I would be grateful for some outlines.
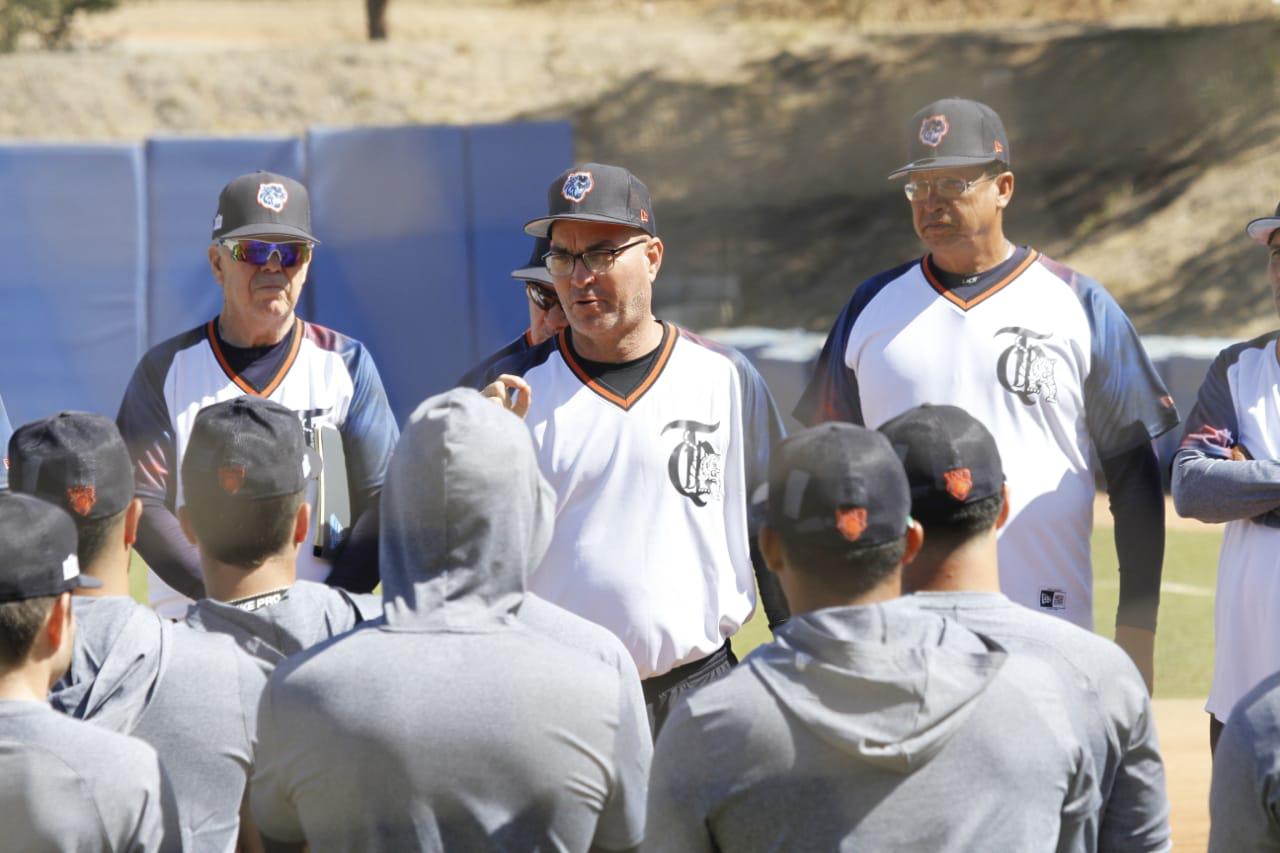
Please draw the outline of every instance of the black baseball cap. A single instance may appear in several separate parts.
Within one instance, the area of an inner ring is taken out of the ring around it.
[[[930,103],[915,114],[908,126],[908,162],[890,174],[889,179],[900,177],[912,171],[968,166],[997,162],[1010,163],[1010,147],[1002,121],[993,108],[979,102],[960,98],[947,98]]]
[[[288,177],[263,171],[259,171],[234,178],[220,192],[217,212],[213,221],[212,239],[217,240],[244,238],[268,238],[273,237],[319,243],[311,232],[309,196],[305,185]]]
[[[780,443],[771,453],[766,500],[766,523],[787,539],[804,539],[816,546],[846,551],[860,550],[900,540],[906,533],[911,506],[908,482],[899,460],[888,440],[876,431],[845,423],[831,422],[797,432]]]
[[[524,231],[534,237],[548,237],[552,226],[556,221],[571,220],[610,223],[634,227],[656,236],[656,221],[648,188],[624,167],[594,163],[587,163],[566,170],[551,183],[548,192],[548,215],[527,222]]]
[[[526,266],[513,270],[510,274],[512,278],[524,282],[535,282],[553,287],[554,282],[545,265],[543,258],[550,250],[550,242],[548,237],[540,237],[535,240],[531,256]]]
[[[993,436],[983,424],[963,409],[954,406],[925,404],[909,410],[884,423],[880,428],[901,460],[910,485],[913,514],[923,517],[933,513],[946,512],[999,494],[1004,481],[1001,459]]]
[[[308,480],[319,475],[319,457],[307,447],[301,422],[296,413],[280,404],[255,396],[247,395],[205,407],[196,415],[182,463],[182,480],[184,493],[207,499],[259,500],[297,493],[305,487]]]
[[[8,447],[10,462],[10,489],[38,496],[81,518],[95,520],[113,517],[126,509],[135,494],[132,460],[114,421],[106,417],[91,413],[68,411],[22,425],[11,436]]]
[[[1263,245],[1268,245],[1273,232],[1280,227],[1280,205],[1277,205],[1275,216],[1257,218],[1249,222],[1246,228],[1246,232],[1251,239]]]
[[[0,602],[9,602],[56,595],[79,588],[97,588],[102,586],[101,580],[81,575],[77,557],[78,533],[75,524],[67,513],[54,504],[30,495],[10,492],[0,494]]]

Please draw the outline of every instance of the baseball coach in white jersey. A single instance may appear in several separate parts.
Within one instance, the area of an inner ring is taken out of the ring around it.
[[[1184,436],[1173,463],[1173,496],[1178,514],[1212,523],[1227,522],[1218,567],[1215,607],[1215,668],[1208,702],[1211,744],[1215,749],[1220,730],[1243,695],[1280,668],[1280,625],[1276,618],[1280,597],[1280,458],[1280,329],[1224,349],[1213,362],[1199,390],[1197,401],[1186,421]],[[1280,206],[1274,216],[1257,218],[1247,225],[1247,236],[1268,248],[1268,272],[1274,309],[1280,314]]]
[[[183,536],[175,512],[184,503],[180,466],[197,412],[212,404],[251,394],[279,403],[299,414],[309,443],[327,463],[308,487],[313,530],[298,562],[298,577],[368,593],[377,583],[377,500],[399,432],[373,359],[361,342],[297,317],[295,312],[317,241],[312,233],[308,193],[303,185],[285,176],[259,172],[236,177],[221,190],[208,253],[209,266],[223,297],[221,313],[210,321],[156,345],[142,358],[126,390],[116,422],[134,460],[137,492],[145,507],[136,548],[151,567],[150,602],[163,615],[181,618],[191,600],[204,595],[197,551]]]
[[[782,423],[764,381],[742,355],[652,316],[651,293],[664,256],[648,189],[622,167],[589,163],[563,172],[550,186],[548,214],[527,224],[528,234],[551,239],[545,263],[570,326],[555,337],[490,367],[485,393],[523,415],[534,437],[543,474],[558,493],[555,534],[548,552],[529,578],[530,591],[613,631],[634,656],[655,731],[679,693],[726,674],[735,661],[728,641],[755,610],[757,578],[771,627],[786,619],[785,601],[755,549],[748,509],[750,491],[766,479],[769,451],[782,436]]]
[[[795,414],[805,424],[837,419],[875,427],[909,408],[925,403],[959,405],[987,426],[997,440],[1010,487],[1010,518],[999,539],[1000,585],[1012,601],[1092,628],[1092,573],[1090,544],[1095,478],[1090,459],[1100,458],[1110,497],[1121,572],[1116,640],[1136,662],[1150,689],[1164,539],[1164,506],[1159,465],[1150,440],[1178,424],[1173,402],[1123,311],[1099,283],[1004,236],[1004,215],[1016,187],[1009,143],[1000,117],[985,104],[953,97],[928,104],[909,124],[909,161],[888,177],[904,177],[914,228],[928,254],[862,282],[837,320]]]

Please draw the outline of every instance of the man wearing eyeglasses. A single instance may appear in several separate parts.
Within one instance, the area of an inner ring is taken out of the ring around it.
[[[1134,660],[1151,690],[1154,640],[1164,544],[1164,507],[1159,467],[1150,440],[1178,424],[1173,403],[1126,316],[1105,289],[1095,281],[1005,237],[1003,217],[1015,191],[1009,143],[999,116],[988,105],[951,97],[920,109],[908,126],[909,162],[888,177],[903,177],[915,231],[928,250],[925,256],[874,276],[859,286],[836,322],[795,414],[804,423],[841,420],[874,427],[923,402],[961,406],[992,430],[1003,458],[1010,491],[1010,517],[998,543],[1002,590],[1016,602],[1091,629],[1093,622],[1090,541],[1095,481],[1090,459],[1099,457],[1110,495],[1121,575],[1116,640]],[[961,495],[968,488],[965,471],[956,470],[946,485]]]
[[[458,382],[459,386],[472,387],[479,390],[484,386],[489,369],[498,362],[508,357],[522,352],[560,333],[566,327],[567,322],[555,292],[553,281],[542,258],[550,250],[550,243],[544,238],[538,238],[534,243],[532,254],[526,265],[511,272],[511,278],[523,283],[528,304],[529,326],[525,332],[508,344],[490,355],[469,370]]]
[[[312,507],[312,529],[297,562],[297,577],[367,593],[377,584],[377,500],[399,431],[371,356],[360,342],[296,317],[296,308],[318,240],[311,233],[309,199],[305,186],[287,177],[259,171],[233,179],[221,192],[207,258],[223,299],[218,317],[153,347],[140,362],[125,393],[117,420],[134,460],[137,493],[145,505],[136,548],[152,569],[149,586],[152,605],[165,616],[181,617],[190,601],[205,594],[196,549],[186,541],[175,513],[184,502],[180,468],[197,412],[209,405],[248,394],[270,399],[298,413],[309,443],[327,463],[310,473],[306,498]],[[229,486],[245,471],[227,470]]]
[[[646,186],[622,167],[590,163],[565,171],[550,186],[548,214],[526,224],[526,233],[551,241],[544,260],[569,326],[557,336],[489,368],[486,395],[524,416],[534,438],[542,471],[557,493],[556,526],[547,554],[529,578],[529,591],[615,632],[635,660],[655,732],[680,694],[727,674],[734,661],[728,640],[755,611],[757,579],[771,626],[786,619],[785,600],[754,548],[754,525],[748,520],[748,495],[766,479],[769,451],[782,435],[782,423],[761,377],[741,355],[653,317],[650,296],[665,253]]]

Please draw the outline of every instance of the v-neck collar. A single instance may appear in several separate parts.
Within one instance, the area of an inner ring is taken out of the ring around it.
[[[575,357],[568,339],[568,329],[561,331],[557,337],[557,347],[563,359],[577,378],[590,390],[608,402],[613,404],[626,411],[636,404],[653,385],[661,374],[668,362],[678,336],[678,330],[672,324],[662,321],[663,337],[658,347],[659,353],[641,383],[628,395],[624,397],[591,378]]]
[[[926,281],[937,293],[964,311],[970,310],[1005,288],[1026,271],[1039,257],[1038,250],[1030,249],[1024,259],[1003,278],[970,300],[962,299],[939,281],[930,268],[929,255],[922,257],[919,264]]]
[[[208,341],[215,358],[228,378],[242,390],[248,394],[268,398],[284,379],[295,361],[300,348],[303,335],[301,318],[296,318],[291,333],[292,339],[288,352],[270,381],[260,391],[232,369],[221,346],[217,331],[217,317],[209,321],[206,328]]]

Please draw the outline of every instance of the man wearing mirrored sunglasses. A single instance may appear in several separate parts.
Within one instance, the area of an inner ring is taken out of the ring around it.
[[[511,272],[511,278],[523,284],[529,312],[529,327],[524,333],[471,368],[456,384],[463,387],[483,388],[489,368],[503,359],[522,352],[560,333],[566,327],[567,322],[555,292],[553,280],[542,258],[550,249],[549,241],[543,237],[534,241],[532,255],[526,265]]]
[[[771,627],[786,619],[785,599],[753,546],[754,530],[747,511],[749,493],[765,479],[770,449],[782,436],[782,423],[761,377],[741,354],[654,318],[651,309],[652,290],[665,253],[646,186],[623,167],[590,163],[566,170],[549,186],[547,214],[526,224],[526,232],[551,242],[543,260],[569,324],[559,335],[490,367],[485,394],[526,417],[544,474],[557,493],[556,524],[549,550],[529,578],[529,591],[614,632],[631,653],[641,677],[651,724],[656,731],[684,692],[724,676],[735,661],[728,640],[755,611],[757,579]]]
[[[1008,473],[1011,494],[1010,517],[999,539],[1002,590],[1015,602],[1092,629],[1092,574],[1090,544],[1095,481],[1091,460],[1099,457],[1110,496],[1121,575],[1116,640],[1134,660],[1150,688],[1164,540],[1164,508],[1160,469],[1150,441],[1179,423],[1173,402],[1123,311],[1099,283],[1004,236],[1004,215],[1015,189],[1009,142],[1000,118],[990,106],[950,97],[927,105],[908,124],[909,162],[888,176],[907,179],[905,190],[915,231],[928,250],[925,256],[876,275],[859,286],[835,324],[795,414],[805,424],[839,419],[874,427],[921,403],[959,405],[993,431]]]
[[[208,256],[211,273],[222,294],[222,311],[213,320],[153,347],[136,368],[116,419],[134,460],[137,492],[145,505],[136,548],[152,569],[149,586],[152,605],[164,615],[182,617],[190,600],[204,595],[197,551],[185,538],[175,514],[184,501],[180,469],[196,415],[205,406],[248,394],[270,399],[298,413],[309,443],[328,463],[309,487],[307,499],[312,508],[312,530],[297,563],[298,577],[368,593],[377,583],[377,501],[398,430],[373,359],[360,342],[297,317],[296,308],[318,240],[312,235],[308,194],[304,185],[284,176],[259,171],[233,179],[221,191]]]

